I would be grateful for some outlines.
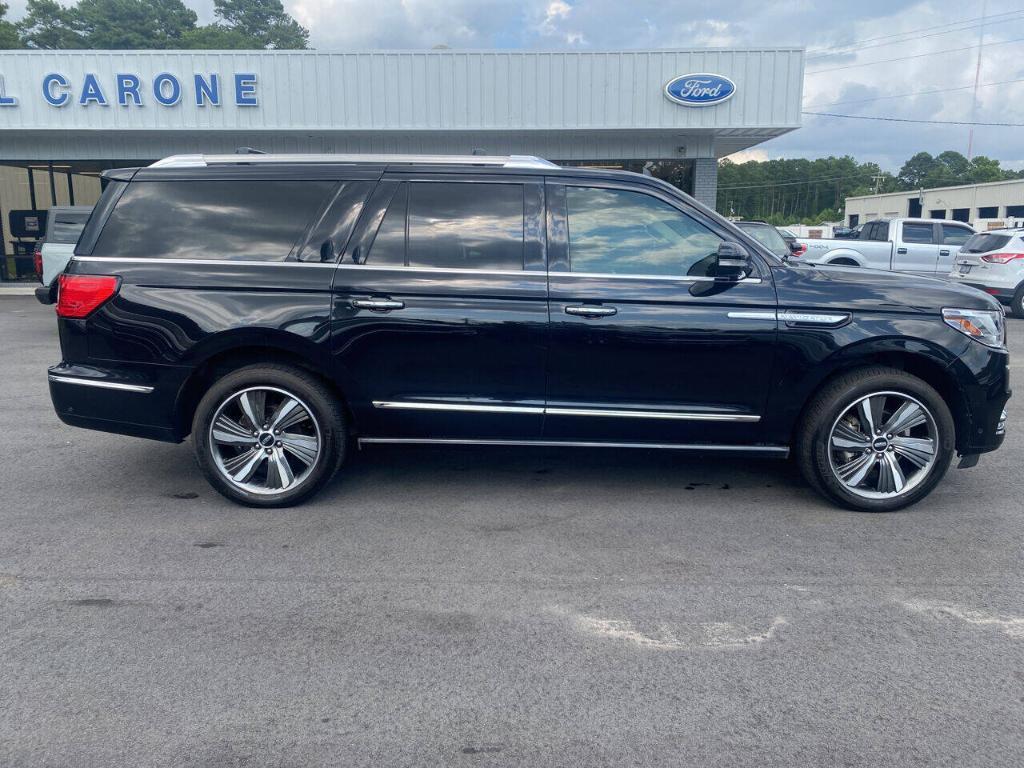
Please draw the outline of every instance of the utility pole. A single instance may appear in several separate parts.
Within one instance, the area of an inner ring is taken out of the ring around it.
[[[978,102],[978,93],[984,40],[986,28],[987,16],[987,0],[982,0],[982,10],[981,25],[979,31],[979,38],[973,94],[971,121],[975,122],[977,118]],[[970,161],[973,155],[974,125],[969,128],[969,136],[967,152],[967,160]]]

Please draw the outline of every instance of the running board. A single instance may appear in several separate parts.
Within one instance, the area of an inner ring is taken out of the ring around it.
[[[789,448],[785,446],[699,444],[628,442],[578,441],[507,439],[436,438],[364,437],[360,437],[356,440],[360,447],[365,444],[451,445],[525,446],[534,447],[620,448],[671,450],[699,452],[730,452],[751,454],[782,458],[789,457]]]

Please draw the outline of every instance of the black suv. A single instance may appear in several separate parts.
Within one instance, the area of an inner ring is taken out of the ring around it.
[[[685,449],[720,455],[795,456],[810,485],[840,505],[867,510],[892,510],[920,500],[940,481],[956,452],[966,467],[1002,443],[1009,378],[1002,309],[992,297],[941,280],[783,262],[744,232],[666,183],[631,173],[561,168],[535,157],[175,156],[149,167],[106,172],[107,185],[60,283],[58,309],[63,362],[49,370],[50,393],[60,418],[72,425],[170,441],[192,436],[198,463],[214,487],[229,498],[252,506],[290,506],[310,496],[332,479],[350,442]]]

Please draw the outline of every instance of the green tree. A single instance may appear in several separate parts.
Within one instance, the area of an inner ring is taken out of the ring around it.
[[[294,19],[286,13],[280,0],[214,0],[215,14],[220,20],[213,26],[223,30],[242,35],[252,43],[249,47],[256,49],[307,49],[309,32]]]
[[[182,47],[190,49],[211,50],[238,50],[253,49],[258,47],[255,41],[241,31],[217,24],[198,27],[186,33],[182,40]]]
[[[136,49],[164,49],[180,47],[183,37],[195,28],[197,15],[179,0],[81,0],[74,10],[74,25],[88,48],[113,50]]]
[[[0,49],[15,49],[23,47],[22,46],[16,25],[5,19],[8,7],[5,3],[0,2]]]
[[[901,188],[909,190],[921,188],[924,184],[926,179],[937,172],[938,164],[929,152],[919,152],[906,161],[898,173],[898,178]]]
[[[62,49],[86,47],[83,39],[75,27],[73,9],[67,9],[54,0],[28,0],[25,16],[16,24],[23,43],[26,47],[40,49]]]

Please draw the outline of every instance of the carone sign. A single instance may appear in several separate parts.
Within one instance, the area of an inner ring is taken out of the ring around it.
[[[130,73],[115,74],[106,82],[94,73],[87,73],[78,80],[58,72],[52,72],[43,76],[34,91],[50,106],[59,108],[74,105],[82,107],[119,105],[123,107],[143,107],[149,103],[159,107],[172,107],[186,100],[199,107],[219,107],[228,101],[239,107],[258,107],[257,78],[256,73],[234,73],[226,78],[217,73],[197,74],[184,77],[166,71],[146,78]],[[0,74],[0,107],[16,107],[20,103],[17,95],[10,90]]]
[[[724,102],[734,95],[737,86],[732,80],[722,75],[706,73],[693,73],[674,78],[665,85],[664,92],[667,98],[676,103],[692,107],[701,107],[710,106]]]

